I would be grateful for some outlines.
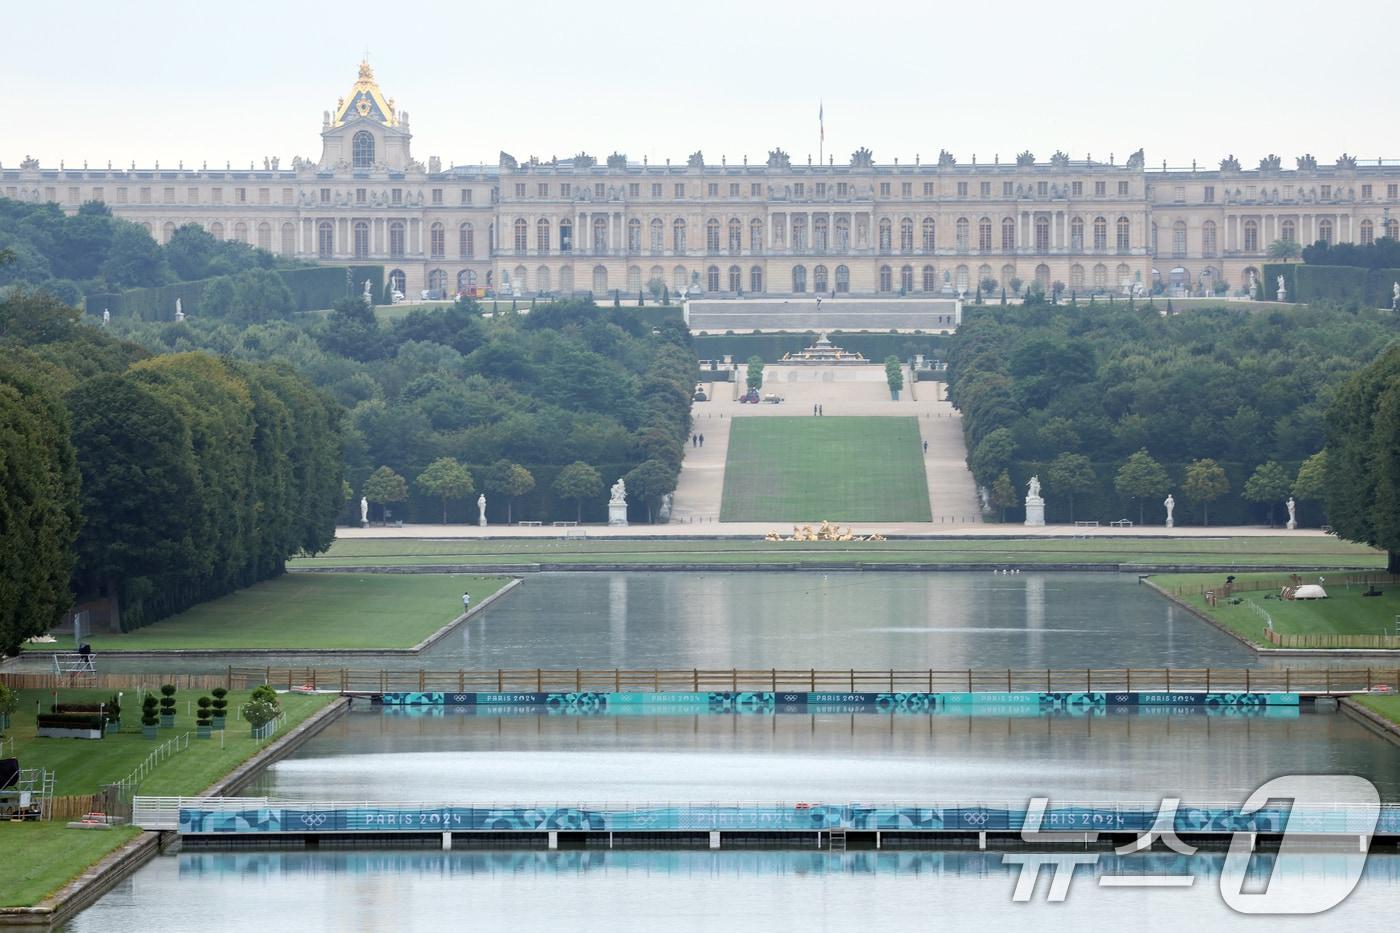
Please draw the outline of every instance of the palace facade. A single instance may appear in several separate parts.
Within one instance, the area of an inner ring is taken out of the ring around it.
[[[1259,271],[1274,240],[1364,242],[1400,231],[1390,209],[1400,206],[1400,164],[1343,157],[1328,165],[1304,155],[1287,171],[1276,156],[1247,171],[1231,156],[1213,170],[1148,168],[1140,151],[1122,163],[1072,159],[1060,152],[1044,162],[1025,152],[1013,162],[960,164],[944,152],[933,162],[879,164],[863,149],[840,164],[798,164],[776,149],[761,163],[708,164],[699,152],[678,164],[641,164],[622,156],[518,161],[502,152],[498,166],[448,167],[432,156],[425,165],[411,156],[409,115],[384,96],[366,62],[349,94],[323,115],[321,158],[238,168],[45,168],[27,158],[19,168],[0,168],[0,193],[13,199],[55,201],[71,212],[88,199],[102,202],[164,243],[179,225],[196,222],[214,235],[304,260],[383,263],[394,286],[414,298],[424,289],[440,297],[475,288],[513,294],[635,295],[659,278],[671,290],[712,295],[927,295],[1037,281],[1083,294],[1131,289],[1158,281],[1175,293],[1240,292]]]

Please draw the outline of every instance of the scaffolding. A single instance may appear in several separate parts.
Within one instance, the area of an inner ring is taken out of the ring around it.
[[[70,686],[95,686],[97,669],[96,664],[97,656],[87,650],[69,653],[56,653],[52,656],[55,675]]]

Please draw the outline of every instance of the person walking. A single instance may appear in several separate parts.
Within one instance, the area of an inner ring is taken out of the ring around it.
[[[923,454],[927,454],[928,447],[928,443],[925,439],[923,442]]]
[[[469,610],[470,600],[469,592],[464,592],[462,596],[462,600],[464,615]]]
[[[817,416],[818,412],[818,405],[814,402],[813,409],[813,416]]]
[[[819,416],[824,416],[824,405],[818,405],[818,412]]]
[[[699,446],[703,448],[704,442],[704,437],[703,433],[698,435]]]

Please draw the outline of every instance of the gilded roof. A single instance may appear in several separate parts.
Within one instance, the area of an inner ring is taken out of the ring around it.
[[[386,126],[397,126],[398,122],[393,106],[393,101],[385,97],[376,82],[370,64],[366,60],[361,62],[357,79],[349,95],[338,102],[331,126],[339,127],[358,117],[372,119]]]

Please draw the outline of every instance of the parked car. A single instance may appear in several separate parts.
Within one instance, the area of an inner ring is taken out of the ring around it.
[[[762,401],[766,403],[777,404],[782,403],[784,400],[782,396],[774,393],[770,393],[763,396]]]
[[[755,389],[749,389],[745,394],[741,396],[739,400],[741,404],[757,404],[760,400],[758,391]]]

